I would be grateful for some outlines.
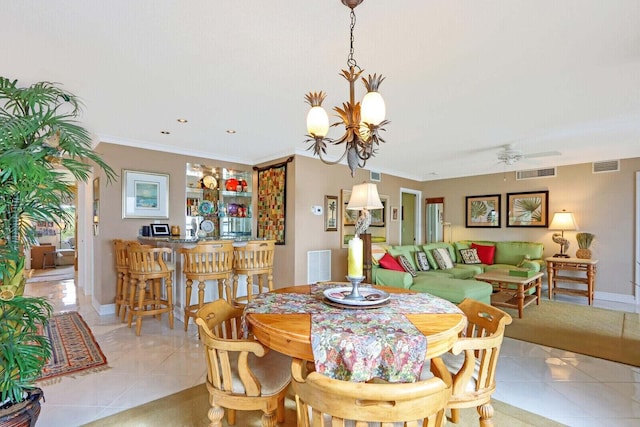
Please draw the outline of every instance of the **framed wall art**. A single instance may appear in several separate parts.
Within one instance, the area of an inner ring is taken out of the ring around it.
[[[157,224],[153,223],[155,224],[150,224],[151,230],[151,235],[155,237],[164,236],[170,236],[170,228],[168,224]]]
[[[548,227],[548,191],[532,191],[534,192],[512,193],[507,193],[507,210],[508,214],[507,223],[507,227]]]
[[[501,194],[495,194],[493,195],[471,196],[466,196],[466,211],[465,216],[466,220],[465,225],[468,228],[500,228]]]
[[[169,218],[169,175],[165,174],[127,170],[123,170],[122,177],[122,218]]]
[[[338,206],[338,197],[336,196],[325,195],[324,210],[325,231],[337,231],[338,223],[338,213],[339,215]]]
[[[287,164],[294,159],[291,157],[281,163],[262,168],[253,168],[258,171],[257,237],[276,240],[276,245],[285,245],[285,240],[286,190]]]

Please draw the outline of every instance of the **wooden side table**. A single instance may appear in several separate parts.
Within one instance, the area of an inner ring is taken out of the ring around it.
[[[572,295],[585,296],[588,298],[588,304],[592,305],[594,297],[596,266],[599,260],[593,259],[567,258],[554,257],[546,258],[548,275],[549,291],[549,300],[559,293]],[[565,288],[558,286],[557,282],[566,282],[571,283],[586,284],[586,289]],[[570,272],[578,273],[574,275],[561,275],[561,271]]]

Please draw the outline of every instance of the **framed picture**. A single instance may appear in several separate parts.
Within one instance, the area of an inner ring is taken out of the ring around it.
[[[276,245],[285,245],[286,217],[286,193],[287,171],[287,164],[293,160],[293,157],[289,157],[286,161],[273,165],[262,168],[253,168],[257,171],[258,177],[257,230],[257,238],[276,239]]]
[[[468,228],[500,228],[501,194],[494,194],[496,195],[466,196],[466,215],[465,213],[466,222],[465,226]]]
[[[325,227],[325,231],[337,231],[338,227],[337,221],[338,215],[338,196],[333,196],[325,195],[324,212]]]
[[[169,218],[169,175],[157,173],[143,172],[128,170],[123,170],[122,177],[122,218]]]
[[[548,191],[533,191],[535,192],[513,193],[507,193],[507,208],[508,214],[507,227],[548,227]]]
[[[168,224],[151,224],[151,235],[155,237],[164,236],[170,236],[170,229]]]
[[[396,222],[394,221],[398,221],[399,214],[398,216],[399,208],[397,207],[392,207],[391,210],[391,221]]]
[[[376,209],[370,210],[371,218],[371,227],[385,227],[386,209],[387,200],[380,196],[383,207],[382,209]]]

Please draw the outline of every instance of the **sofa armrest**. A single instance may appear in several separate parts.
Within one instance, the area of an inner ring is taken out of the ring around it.
[[[377,285],[390,286],[399,288],[408,289],[413,285],[413,278],[408,272],[404,272],[393,270],[386,269],[377,267],[379,268],[374,268],[375,271],[374,276],[374,283]]]

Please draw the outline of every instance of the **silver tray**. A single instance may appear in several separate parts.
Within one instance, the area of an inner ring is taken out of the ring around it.
[[[370,306],[381,305],[390,299],[390,295],[386,292],[378,289],[366,287],[359,287],[359,294],[365,298],[361,300],[351,299],[346,298],[352,291],[352,286],[347,286],[343,287],[339,287],[326,289],[323,293],[328,300],[342,305],[357,306]]]

